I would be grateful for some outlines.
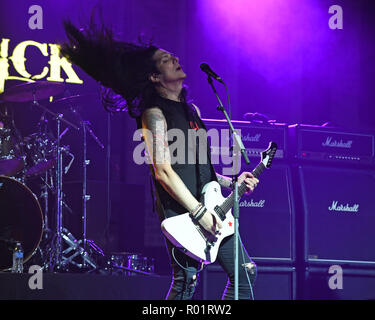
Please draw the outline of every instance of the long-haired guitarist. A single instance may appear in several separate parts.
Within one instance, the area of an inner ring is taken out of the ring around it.
[[[209,149],[207,161],[200,161],[201,152],[196,152],[202,142],[196,139],[195,144],[189,144],[189,130],[205,129],[198,108],[187,101],[187,90],[183,84],[186,77],[177,57],[172,53],[151,44],[142,44],[128,43],[115,40],[111,31],[102,25],[98,26],[93,20],[84,30],[76,28],[72,23],[65,21],[64,25],[69,41],[61,46],[61,53],[106,88],[104,98],[112,99],[114,103],[126,105],[129,114],[137,120],[138,126],[144,130],[144,139],[152,161],[151,169],[155,180],[155,192],[157,196],[157,210],[161,220],[184,213],[189,212],[193,221],[213,235],[219,234],[223,223],[213,215],[201,201],[202,186],[211,181],[217,181],[222,187],[231,188],[232,179],[215,173],[211,163]],[[173,272],[172,283],[166,299],[192,299],[202,264],[174,247],[167,238],[166,243]],[[217,260],[228,276],[228,282],[223,294],[223,298],[234,299],[234,236],[229,236],[223,240],[218,251]],[[252,289],[256,276],[256,267],[240,243],[239,266],[239,299],[251,299]],[[259,181],[249,172],[243,172],[238,179],[238,183],[245,182],[248,193],[252,192]],[[185,142],[181,146],[168,139],[168,133],[173,128],[184,134]],[[172,163],[170,158],[176,155],[180,151],[178,163]],[[192,153],[195,157],[191,158]]]

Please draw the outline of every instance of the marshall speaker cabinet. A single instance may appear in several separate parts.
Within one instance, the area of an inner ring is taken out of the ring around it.
[[[330,263],[334,262],[358,266],[359,265],[375,265],[375,170],[361,170],[333,168],[325,168],[306,166],[299,166],[298,171],[301,185],[305,232],[304,238],[305,244],[305,260],[310,263]]]
[[[257,265],[257,276],[253,290],[253,294],[254,300],[296,300],[296,273],[294,267],[282,266],[284,267],[264,266]],[[213,264],[205,267],[199,280],[199,284],[197,292],[203,300],[220,300],[228,281],[227,276],[218,264]]]
[[[291,182],[289,168],[285,166],[275,165],[264,172],[259,178],[260,182],[254,192],[249,195],[245,195],[240,199],[239,206],[240,210],[239,221],[239,226],[241,239],[250,256],[258,263],[292,263],[295,258],[295,251],[294,212],[294,208],[291,189]]]
[[[294,237],[294,208],[291,189],[291,180],[289,167],[283,164],[286,151],[287,126],[281,125],[259,125],[244,121],[233,121],[234,128],[241,131],[242,140],[250,161],[249,168],[242,160],[240,172],[253,170],[260,162],[260,153],[268,147],[270,140],[277,143],[278,149],[270,169],[266,169],[259,178],[260,182],[255,191],[249,195],[243,195],[239,204],[240,209],[239,224],[241,239],[250,256],[258,263],[275,263],[288,264],[293,262],[295,258]],[[204,120],[208,131],[214,129],[219,132],[220,140],[211,137],[210,144],[213,157],[220,156],[217,162],[212,161],[216,172],[224,175],[231,176],[231,172],[224,172],[224,168],[229,168],[228,162],[223,161],[222,155],[228,152],[228,145],[229,129],[226,121],[216,120]],[[223,196],[227,196],[231,190],[222,189]]]
[[[335,265],[324,267],[310,267],[305,270],[304,281],[303,299],[310,300],[375,300],[375,270],[373,269],[355,268],[355,269],[344,266]]]
[[[254,192],[249,195],[244,194],[240,200],[239,205],[240,210],[239,219],[239,227],[241,240],[252,259],[257,263],[272,264],[289,264],[293,262],[295,258],[294,205],[291,189],[290,169],[286,166],[280,165],[274,165],[269,170],[265,170],[259,178],[259,183]],[[223,196],[228,196],[231,191],[226,189],[222,189]]]

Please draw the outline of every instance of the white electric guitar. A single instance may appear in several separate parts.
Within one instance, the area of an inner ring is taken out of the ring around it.
[[[161,228],[163,233],[172,243],[186,254],[194,259],[201,261],[207,264],[213,263],[217,257],[219,246],[223,239],[230,235],[234,234],[234,219],[231,210],[234,204],[234,195],[233,191],[226,199],[222,195],[220,186],[215,180],[206,184],[202,190],[203,202],[209,212],[214,214],[216,218],[221,220],[223,226],[220,230],[221,234],[214,236],[204,229],[200,224],[193,221],[188,213],[183,214],[162,220]],[[268,149],[261,153],[261,161],[252,172],[253,176],[258,178],[265,168],[270,168],[273,159],[277,149],[276,143],[270,142]],[[243,181],[238,187],[238,197],[240,198],[246,191],[246,185]]]

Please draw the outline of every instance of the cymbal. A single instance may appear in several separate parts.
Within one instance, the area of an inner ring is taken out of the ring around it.
[[[42,100],[47,99],[51,96],[55,96],[59,94],[63,93],[65,87],[63,83],[44,81],[40,81],[36,82],[31,82],[15,86],[8,89],[2,94],[1,98],[3,101],[14,102],[30,102],[35,100],[38,101]]]
[[[69,106],[73,104],[73,105],[84,102],[87,102],[87,99],[94,97],[95,93],[86,93],[88,94],[83,94],[77,95],[61,98],[57,100],[52,102],[53,105],[59,105],[63,106],[65,105]]]

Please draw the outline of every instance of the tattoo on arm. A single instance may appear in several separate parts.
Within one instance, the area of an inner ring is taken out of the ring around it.
[[[168,162],[170,163],[170,158],[168,141],[167,132],[167,126],[165,118],[161,110],[157,108],[152,108],[145,111],[142,117],[142,125],[143,129],[147,129],[149,135],[146,139],[147,144],[150,151],[152,159],[154,164],[160,164]]]
[[[220,175],[221,174],[216,173],[216,175],[218,182],[220,185],[221,186],[227,188],[231,188],[232,184],[232,179],[228,177]]]

